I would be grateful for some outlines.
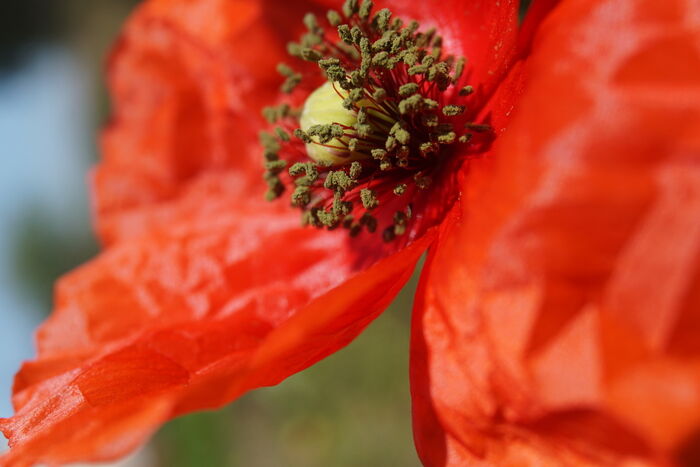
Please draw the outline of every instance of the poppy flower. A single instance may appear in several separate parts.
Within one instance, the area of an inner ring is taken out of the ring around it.
[[[97,230],[104,245],[104,253],[59,281],[54,313],[38,331],[38,357],[21,368],[14,385],[15,416],[0,423],[12,446],[1,462],[10,466],[114,459],[140,446],[164,421],[191,411],[219,407],[256,387],[275,384],[346,345],[386,307],[428,250],[413,310],[410,375],[416,447],[424,465],[692,465],[700,452],[700,14],[700,6],[690,0],[536,0],[519,28],[516,0],[380,1],[372,12],[366,3],[220,0],[149,0],[135,11],[108,66],[115,114],[102,139],[103,159],[93,175]],[[276,68],[284,74],[283,94]]]

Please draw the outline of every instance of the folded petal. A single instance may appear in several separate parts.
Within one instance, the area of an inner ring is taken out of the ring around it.
[[[700,450],[700,294],[700,32],[700,8],[696,1],[563,0],[542,25],[534,43],[525,91],[514,117],[489,157],[472,161],[464,175],[461,207],[440,230],[438,245],[429,256],[417,297],[412,342],[412,386],[416,443],[425,466],[466,465],[520,466],[599,465],[692,465]]]
[[[410,275],[431,234],[390,256],[371,256],[349,241],[345,231],[324,232],[300,227],[297,214],[262,201],[242,204],[235,186],[235,170],[199,177],[170,209],[168,228],[151,227],[146,234],[115,244],[96,259],[62,279],[58,287],[56,310],[38,332],[39,359],[26,364],[16,379],[14,401],[17,415],[0,423],[0,427],[10,440],[11,451],[0,463],[7,466],[115,459],[141,444],[162,422],[182,413],[224,405],[251,388],[274,384],[346,345],[386,307]]]
[[[561,0],[533,0],[527,8],[527,12],[518,33],[517,56],[520,57],[527,56],[531,51],[532,44],[541,24],[554,8],[559,4]]]
[[[516,43],[509,42],[508,54],[503,56],[501,67],[498,71],[491,70],[488,74],[494,78],[486,91],[482,90],[482,94],[477,93],[476,98],[470,105],[480,105],[479,115],[475,120],[490,125],[496,135],[500,135],[505,129],[517,106],[527,79],[528,69],[525,65],[530,54],[533,41],[542,23],[561,0],[535,0],[530,6],[524,21],[518,31]]]

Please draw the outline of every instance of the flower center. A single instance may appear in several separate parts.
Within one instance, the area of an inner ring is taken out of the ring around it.
[[[318,88],[306,99],[299,122],[303,134],[310,135],[311,141],[305,145],[308,157],[320,164],[336,166],[341,166],[353,161],[371,158],[371,149],[382,142],[375,138],[371,135],[395,123],[391,118],[377,112],[367,100],[358,103],[368,113],[372,113],[374,124],[367,128],[367,134],[360,136],[356,128],[358,124],[358,113],[343,107],[343,98],[333,83],[328,81]],[[327,139],[326,134],[334,138],[327,144],[321,141]],[[367,123],[368,119],[366,114],[361,116]],[[348,94],[344,93],[346,99]]]
[[[380,225],[385,242],[407,233],[414,215],[414,202],[429,195],[432,183],[439,178],[455,154],[472,154],[492,140],[489,125],[473,123],[474,114],[466,103],[475,90],[461,82],[466,60],[443,54],[442,39],[434,29],[422,33],[416,21],[405,25],[386,8],[372,15],[372,1],[346,0],[341,13],[331,10],[327,15],[328,28],[322,28],[314,14],[307,14],[304,20],[308,30],[299,43],[290,43],[287,50],[294,57],[318,66],[300,73],[283,63],[277,69],[287,78],[281,89],[293,99],[301,93],[307,97],[300,110],[287,103],[265,109],[264,115],[271,124],[277,124],[274,133],[263,132],[260,137],[265,150],[266,181],[269,187],[267,197],[271,200],[281,197],[288,187],[293,187],[291,205],[301,209],[303,224],[328,229],[346,227],[352,237],[365,230],[373,234]],[[318,87],[318,76],[324,77],[327,81]]]

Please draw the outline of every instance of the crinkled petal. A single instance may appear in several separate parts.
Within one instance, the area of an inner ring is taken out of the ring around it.
[[[370,258],[349,241],[346,231],[323,232],[300,227],[297,214],[285,207],[275,208],[263,201],[241,204],[235,187],[236,173],[224,172],[199,178],[170,209],[168,229],[152,228],[145,235],[115,244],[96,259],[63,278],[58,286],[56,310],[38,332],[39,359],[26,364],[16,378],[14,401],[17,415],[0,423],[0,427],[10,440],[11,452],[0,461],[5,466],[104,460],[120,457],[141,444],[162,422],[182,413],[224,405],[254,387],[274,384],[346,345],[386,307],[411,274],[413,267],[431,238],[431,233],[391,256]]]
[[[464,175],[462,206],[443,226],[436,247],[429,256],[416,301],[412,347],[412,387],[416,444],[426,466],[694,465],[700,451],[700,203],[700,4],[682,0],[562,0],[535,37],[527,87],[512,121],[490,157],[472,161]]]
[[[183,186],[203,172],[237,168],[241,190],[254,190],[260,188],[260,156],[250,148],[257,147],[257,132],[260,126],[262,106],[274,103],[282,80],[275,65],[287,58],[285,44],[301,33],[303,14],[314,6],[309,1],[295,0],[272,5],[272,1],[254,0],[150,0],[139,7],[125,27],[109,63],[109,83],[114,105],[112,118],[102,137],[102,159],[93,176],[98,232],[106,245],[142,233],[142,227],[131,222],[132,213],[176,198]]]

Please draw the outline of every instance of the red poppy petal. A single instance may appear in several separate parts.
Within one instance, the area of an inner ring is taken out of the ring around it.
[[[559,4],[561,0],[534,0],[527,9],[527,13],[521,26],[518,34],[517,55],[520,57],[526,56],[530,53],[533,41],[537,32],[538,32],[542,22],[546,19],[553,9]]]
[[[515,111],[527,81],[528,68],[525,66],[531,50],[532,43],[542,23],[561,0],[535,0],[528,9],[528,13],[518,35],[515,52],[506,65],[503,76],[495,83],[491,93],[486,96],[486,100],[476,120],[490,125],[496,135],[502,134]]]
[[[15,380],[15,416],[0,423],[13,448],[1,465],[22,465],[33,462],[57,463],[114,459],[139,445],[165,420],[185,412],[221,406],[254,387],[276,383],[346,345],[385,308],[411,274],[413,266],[432,237],[430,233],[408,247],[365,268],[359,267],[358,254],[344,231],[324,232],[299,227],[298,216],[284,207],[275,209],[267,202],[241,204],[234,188],[235,174],[225,173],[200,178],[171,209],[168,229],[152,229],[139,238],[114,245],[95,260],[65,277],[58,286],[56,311],[38,332],[39,360],[26,364]]]
[[[528,84],[516,114],[491,157],[472,161],[463,183],[462,211],[454,213],[441,231],[437,248],[430,254],[418,294],[412,342],[412,382],[416,444],[425,465],[691,465],[698,452],[700,412],[700,139],[700,11],[696,2],[639,0],[564,0],[544,23],[533,47]]]
[[[527,80],[527,74],[526,59],[515,61],[508,73],[499,84],[491,96],[486,104],[481,110],[477,121],[487,123],[492,129],[496,136],[501,135],[506,129],[519,104],[519,100],[524,90]]]
[[[256,144],[261,105],[274,102],[282,80],[276,70],[276,64],[286,58],[285,43],[298,35],[303,26],[301,19],[311,3],[300,0],[292,0],[273,7],[264,1],[232,0],[151,0],[141,6],[128,22],[111,58],[109,68],[110,88],[114,103],[113,118],[102,138],[103,158],[95,173],[95,193],[98,230],[105,243],[111,243],[132,232],[122,226],[121,215],[129,216],[129,210],[169,200],[193,177],[202,172],[234,167],[240,170],[242,185],[260,185],[260,158],[248,148]]]
[[[499,81],[483,107],[476,121],[488,123],[498,136],[506,129],[511,118],[514,113],[527,81],[527,71],[526,63],[530,53],[533,40],[542,23],[561,0],[535,0],[530,7],[524,22],[518,34],[517,45],[515,53],[507,67],[507,71]]]

